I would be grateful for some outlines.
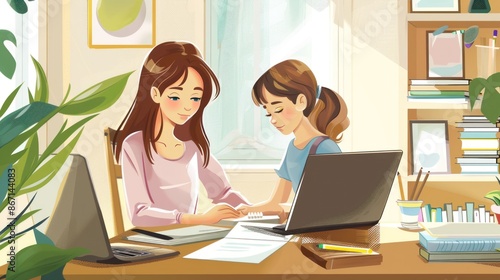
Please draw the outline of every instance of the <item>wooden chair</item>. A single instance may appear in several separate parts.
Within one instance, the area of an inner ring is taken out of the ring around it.
[[[114,219],[115,235],[118,235],[124,232],[124,223],[123,219],[117,180],[122,178],[122,173],[120,165],[116,163],[113,151],[114,139],[116,132],[114,129],[107,127],[104,131],[105,142],[107,163],[109,176],[109,180],[111,191],[112,207]]]

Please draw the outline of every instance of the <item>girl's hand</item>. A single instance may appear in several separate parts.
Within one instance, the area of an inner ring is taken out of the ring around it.
[[[247,215],[250,212],[261,212],[265,215],[278,215],[283,212],[283,208],[278,204],[263,204],[261,205],[256,205],[252,206],[246,205],[241,205],[236,208],[236,210],[240,211],[243,215]]]

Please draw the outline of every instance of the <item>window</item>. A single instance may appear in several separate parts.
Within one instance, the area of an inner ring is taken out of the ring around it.
[[[305,62],[313,71],[320,85],[338,90],[338,26],[334,18],[336,7],[336,1],[322,0],[257,0],[253,1],[243,0],[208,0],[206,6],[207,13],[206,48],[206,59],[218,77],[221,85],[221,95],[207,109],[205,116],[205,126],[211,145],[211,151],[222,164],[242,163],[255,164],[274,164],[279,163],[287,146],[293,135],[284,136],[271,125],[263,109],[254,105],[251,96],[251,90],[254,82],[271,66],[286,59],[298,59]]]
[[[9,1],[0,1],[0,11],[2,11],[2,15],[0,18],[0,29],[7,30],[13,33],[16,38],[16,46],[9,41],[5,41],[3,44],[6,48],[13,56],[16,61],[16,68],[12,79],[7,78],[2,74],[0,74],[0,83],[2,86],[0,97],[1,104],[3,104],[8,95],[17,87],[22,84],[21,90],[18,93],[16,98],[11,106],[4,116],[18,108],[28,104],[28,85],[34,93],[36,79],[36,75],[31,58],[31,56],[38,58],[38,1],[26,1],[28,8],[28,12],[24,14],[19,14],[12,9],[9,5]]]

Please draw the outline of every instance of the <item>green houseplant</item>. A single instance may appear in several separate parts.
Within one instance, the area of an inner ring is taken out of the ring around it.
[[[469,89],[469,99],[471,111],[473,109],[479,96],[482,91],[483,95],[481,105],[481,111],[484,116],[492,123],[496,123],[500,115],[500,94],[496,88],[500,87],[500,71],[491,75],[486,79],[479,77],[475,78],[470,82]]]
[[[491,211],[496,214],[495,215],[497,219],[497,221],[500,225],[500,190],[495,190],[488,192],[485,196],[485,198],[487,198],[493,201],[495,203],[491,205]],[[497,176],[496,178],[497,180],[500,185],[500,180]]]
[[[70,98],[70,85],[60,105],[49,104],[49,85],[43,68],[33,57],[32,59],[36,72],[36,87],[33,94],[30,89],[26,89],[29,99],[28,104],[6,115],[14,100],[23,89],[22,83],[9,94],[0,108],[0,210],[8,219],[0,222],[0,249],[7,248],[7,272],[0,278],[15,279],[31,279],[40,275],[44,279],[63,279],[62,272],[65,264],[72,259],[87,252],[86,248],[75,248],[65,249],[57,248],[49,238],[35,229],[49,217],[38,221],[22,230],[18,230],[21,224],[40,211],[28,208],[36,197],[36,191],[43,187],[54,177],[76,145],[86,123],[96,117],[98,113],[114,104],[122,94],[131,72],[110,78],[96,84]],[[63,123],[57,135],[50,139],[44,150],[39,150],[38,130],[57,114],[82,117],[69,127],[67,120]],[[4,45],[0,43],[0,73],[9,79],[13,79],[16,69],[16,60]],[[36,243],[17,252],[16,240],[30,231],[34,232]],[[15,12],[22,14],[28,11],[25,0],[7,0]],[[0,42],[9,41],[16,45],[16,37],[10,30],[0,30]],[[17,206],[17,198],[28,193],[35,193],[25,207]]]

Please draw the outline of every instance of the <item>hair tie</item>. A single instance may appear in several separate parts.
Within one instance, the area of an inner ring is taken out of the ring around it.
[[[316,99],[319,99],[321,93],[322,87],[319,85],[317,86]]]

